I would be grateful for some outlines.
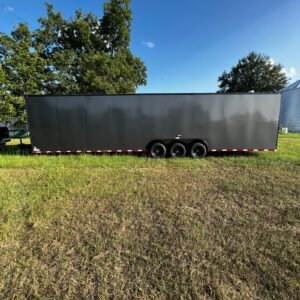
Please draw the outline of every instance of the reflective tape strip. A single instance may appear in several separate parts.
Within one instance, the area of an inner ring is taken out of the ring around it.
[[[233,149],[230,148],[226,149],[208,149],[208,152],[268,152],[268,151],[272,152],[276,152],[278,150],[276,149],[261,149],[263,148],[257,149],[250,148],[248,149],[239,148]]]
[[[148,151],[146,150],[139,149],[135,149],[115,150],[116,149],[109,150],[111,149],[105,150],[41,150],[37,149],[37,150],[33,149],[31,154],[62,154],[75,153],[73,154],[82,153],[145,153]],[[237,148],[231,149],[233,148],[229,148],[225,149],[208,149],[208,152],[275,152],[278,150],[276,149],[265,149],[261,148],[257,149],[249,148],[250,149]]]
[[[32,150],[32,154],[57,154],[74,153],[74,154],[81,153],[139,153],[146,152],[148,151],[140,149],[134,150],[128,149],[122,150],[118,149],[120,150],[111,149],[113,150],[108,149],[110,150]]]
[[[146,150],[139,149],[137,150],[128,149],[122,150],[71,150],[38,150],[40,149],[34,150],[33,148],[32,153],[33,154],[53,154],[80,153],[144,153],[148,151]],[[208,149],[208,152],[275,152],[278,150],[276,149],[264,149],[262,148],[256,149],[248,148],[250,149],[237,148],[233,149],[229,148],[227,149]]]

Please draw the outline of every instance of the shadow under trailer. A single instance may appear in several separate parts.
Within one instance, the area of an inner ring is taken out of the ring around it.
[[[99,153],[133,153],[146,152],[151,158],[162,158],[166,156],[202,158],[209,152],[239,152],[274,151],[277,147],[277,141],[280,106],[280,94],[264,94],[246,93],[244,94],[134,94],[112,95],[44,96],[26,96],[26,103],[33,154]]]

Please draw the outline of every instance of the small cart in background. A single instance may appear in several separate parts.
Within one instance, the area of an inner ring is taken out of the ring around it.
[[[23,139],[29,137],[29,131],[26,129],[13,129],[9,130],[8,127],[0,127],[0,150],[4,150],[6,143],[10,142],[13,139],[19,139],[20,141],[19,147],[20,145],[21,149],[23,145]]]

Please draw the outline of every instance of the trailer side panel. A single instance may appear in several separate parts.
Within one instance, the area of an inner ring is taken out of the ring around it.
[[[241,148],[248,149],[276,149],[280,101],[280,95],[276,94],[137,94],[133,95],[70,96],[33,96],[26,99],[33,145],[42,150],[56,149],[61,150],[136,149],[144,149],[149,142],[154,140],[173,139],[179,135],[185,139],[202,139],[206,141],[210,149],[237,149]]]

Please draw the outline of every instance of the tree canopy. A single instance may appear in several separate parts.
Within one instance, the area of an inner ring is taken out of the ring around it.
[[[104,4],[104,13],[102,19],[91,13],[85,13],[80,10],[76,10],[75,15],[72,19],[65,19],[60,11],[55,11],[53,5],[46,3],[47,13],[45,17],[39,18],[39,27],[31,31],[27,25],[21,22],[10,34],[0,33],[0,121],[7,122],[15,117],[22,124],[26,118],[23,96],[30,94],[51,94],[134,93],[139,86],[146,84],[146,67],[140,58],[134,56],[129,47],[132,17],[130,6],[130,0],[111,0]]]
[[[259,92],[277,92],[286,86],[289,80],[282,65],[274,63],[268,56],[252,52],[245,57],[238,61],[237,65],[233,67],[230,72],[224,71],[222,75],[218,78],[219,86],[219,92],[223,93],[246,92],[252,91]]]

